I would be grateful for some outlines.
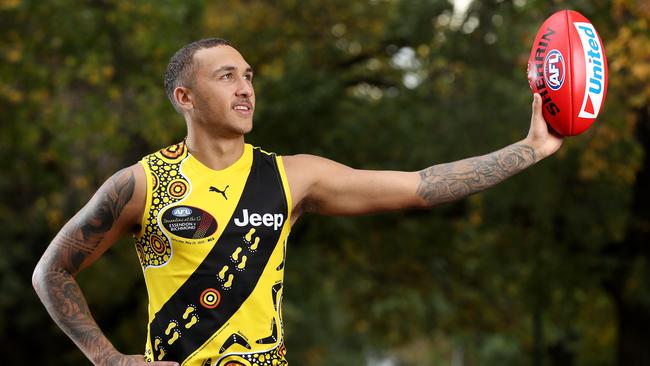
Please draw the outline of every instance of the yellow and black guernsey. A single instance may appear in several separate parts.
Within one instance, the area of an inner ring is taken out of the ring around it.
[[[281,158],[247,144],[241,157],[233,165],[218,171],[206,167],[189,153],[183,142],[144,157],[141,161],[147,176],[147,195],[141,230],[135,237],[137,253],[142,266],[149,298],[149,318],[145,357],[148,361],[171,360],[186,366],[286,365],[281,309],[284,264],[286,240],[290,232],[291,196]]]

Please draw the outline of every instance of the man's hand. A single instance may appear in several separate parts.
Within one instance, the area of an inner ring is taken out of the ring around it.
[[[546,122],[542,114],[542,97],[536,92],[533,99],[532,108],[531,123],[528,135],[524,141],[528,145],[534,148],[537,160],[538,161],[556,152],[562,144],[563,140],[563,137],[549,127]]]

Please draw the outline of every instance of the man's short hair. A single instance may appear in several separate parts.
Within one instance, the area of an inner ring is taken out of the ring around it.
[[[187,44],[175,53],[171,58],[167,66],[164,77],[164,87],[167,96],[177,112],[181,113],[180,108],[176,102],[174,95],[175,87],[191,85],[193,74],[193,57],[196,52],[201,49],[216,47],[217,46],[230,45],[226,40],[218,38],[207,38]]]

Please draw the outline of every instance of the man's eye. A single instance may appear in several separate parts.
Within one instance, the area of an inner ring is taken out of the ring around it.
[[[224,74],[221,78],[222,79],[230,79],[232,78],[232,74],[230,73],[226,73],[228,74]]]
[[[245,74],[244,77],[246,80],[251,80],[253,79],[253,75],[251,74]]]

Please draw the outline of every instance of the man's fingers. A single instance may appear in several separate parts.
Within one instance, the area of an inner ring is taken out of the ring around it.
[[[542,100],[541,96],[537,93],[534,94],[534,95],[532,107],[533,117],[534,118],[536,119],[541,118],[543,119],[542,110]]]

